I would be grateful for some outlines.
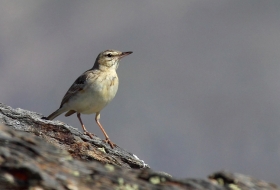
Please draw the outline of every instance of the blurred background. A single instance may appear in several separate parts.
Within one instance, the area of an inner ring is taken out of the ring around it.
[[[133,51],[134,53],[123,59],[118,70],[120,82],[119,90],[115,98],[101,113],[101,122],[114,143],[136,155],[155,170],[169,172],[172,176],[183,178],[206,177],[213,172],[223,169],[246,174],[280,184],[280,23],[280,0],[263,1],[259,0],[214,0],[210,1],[200,0],[152,0],[133,1],[125,0],[116,1],[30,0],[1,0],[0,5],[0,102],[16,108],[18,107],[48,115],[59,107],[62,98],[75,79],[86,70],[91,68],[97,55],[102,51],[108,49],[116,49],[122,51]],[[104,138],[94,119],[95,115],[81,115],[88,130]],[[79,122],[75,115],[67,118],[62,115],[58,119],[80,130]]]

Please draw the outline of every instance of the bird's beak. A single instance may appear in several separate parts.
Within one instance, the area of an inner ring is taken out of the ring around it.
[[[134,53],[131,51],[127,52],[122,52],[122,55],[121,53],[120,58],[122,58],[128,55]]]

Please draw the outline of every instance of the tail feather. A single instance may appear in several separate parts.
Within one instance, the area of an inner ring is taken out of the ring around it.
[[[65,115],[67,117],[77,112],[73,110],[68,111]]]
[[[60,109],[57,110],[51,114],[47,117],[48,120],[52,120],[63,113],[64,112],[66,111],[64,110],[60,108]]]

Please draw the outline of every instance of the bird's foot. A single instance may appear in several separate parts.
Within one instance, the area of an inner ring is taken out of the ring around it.
[[[112,142],[109,138],[107,138],[104,140],[102,141],[110,145],[112,149],[117,146],[116,145],[116,144]]]
[[[95,136],[96,135],[87,131],[84,131],[84,135],[86,135],[90,137],[92,140],[94,135]]]

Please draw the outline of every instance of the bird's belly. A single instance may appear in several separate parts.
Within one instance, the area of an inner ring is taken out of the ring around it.
[[[110,85],[91,86],[84,90],[76,100],[75,102],[77,102],[76,106],[73,107],[77,108],[74,110],[76,111],[83,114],[90,114],[100,112],[115,96],[118,89],[118,84],[109,85]]]

